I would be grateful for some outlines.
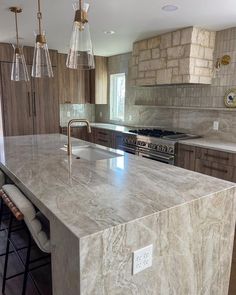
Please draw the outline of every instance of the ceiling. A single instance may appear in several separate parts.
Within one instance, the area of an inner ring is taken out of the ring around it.
[[[236,26],[236,0],[230,0],[147,0],[143,1],[137,0],[87,0],[91,5],[89,17],[91,33],[95,54],[99,55],[108,56],[131,51],[133,42],[148,37],[158,35],[158,34],[180,28],[194,25],[214,30],[219,30],[230,27]],[[47,35],[48,44],[51,49],[56,49],[60,52],[67,52],[74,15],[72,7],[73,1],[63,0],[41,0],[43,16],[43,25],[46,31]],[[19,17],[19,27],[21,40],[22,44],[29,45],[33,45],[34,41],[33,31],[37,28],[36,15],[36,0],[0,0],[0,42],[14,42],[15,31],[13,15],[8,10],[9,6],[19,5],[23,8],[23,12]],[[172,4],[177,5],[179,9],[173,12],[166,12],[161,9],[165,4]],[[104,31],[113,30],[117,33],[113,35],[105,35]]]

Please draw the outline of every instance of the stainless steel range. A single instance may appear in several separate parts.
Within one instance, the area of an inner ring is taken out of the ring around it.
[[[118,148],[126,152],[133,154],[165,163],[172,164],[172,166],[175,162],[176,150],[176,145],[177,141],[199,137],[194,135],[177,132],[158,129],[139,129],[137,130],[130,130],[129,133],[125,134],[122,139],[122,142],[120,143]]]

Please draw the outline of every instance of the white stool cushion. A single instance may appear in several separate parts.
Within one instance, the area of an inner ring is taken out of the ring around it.
[[[5,177],[4,173],[0,170],[0,188],[2,188],[2,187],[5,183]]]
[[[37,216],[36,211],[33,205],[22,193],[15,185],[7,184],[8,185],[3,185],[2,189],[8,196],[16,206],[23,214],[24,216],[24,220],[34,240],[38,246],[43,252],[50,253],[50,240],[47,235],[43,228],[42,224]]]

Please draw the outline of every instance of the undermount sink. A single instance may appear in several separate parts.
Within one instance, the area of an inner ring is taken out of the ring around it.
[[[72,150],[72,154],[78,157],[79,158],[84,159],[90,161],[95,161],[109,159],[118,157],[123,156],[123,155],[105,150],[103,149],[91,146],[87,145],[89,146],[81,146],[73,147]],[[67,150],[66,148],[62,148],[62,150]]]

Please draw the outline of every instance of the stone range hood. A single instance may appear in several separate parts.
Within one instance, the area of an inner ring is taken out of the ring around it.
[[[195,27],[187,27],[189,28],[180,29],[173,32],[167,33],[151,38],[139,41],[134,43],[130,68],[130,75],[131,85],[136,86],[151,86],[177,84],[211,84],[213,65],[213,57],[216,33],[208,30]]]

